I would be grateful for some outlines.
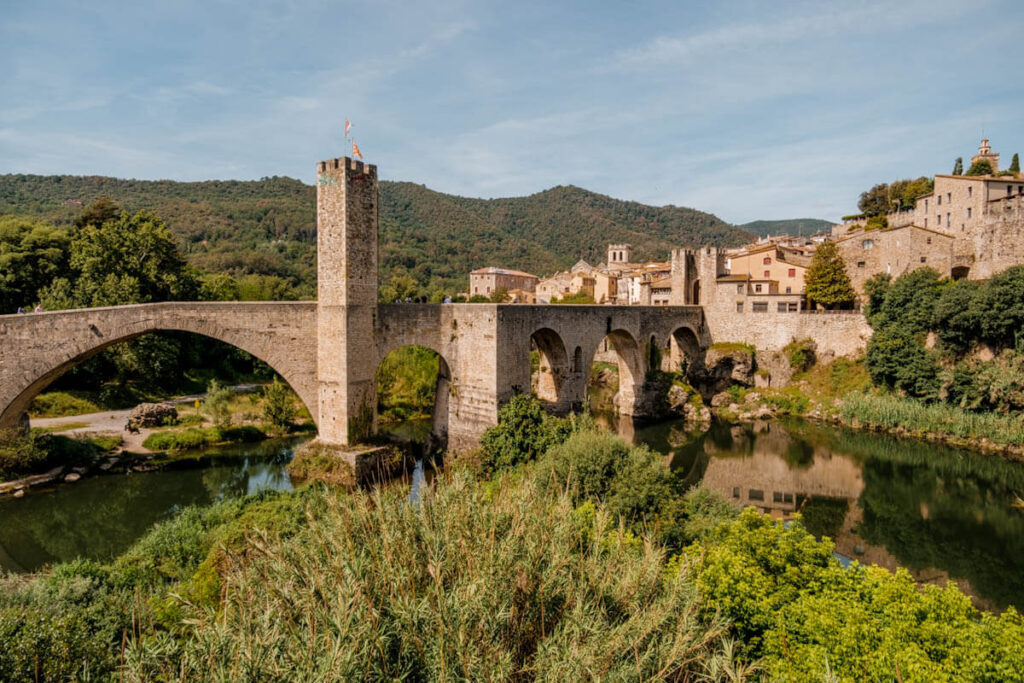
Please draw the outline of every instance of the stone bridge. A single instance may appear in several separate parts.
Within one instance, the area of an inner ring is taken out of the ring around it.
[[[402,346],[416,345],[432,349],[440,356],[434,431],[456,451],[475,444],[483,430],[496,423],[499,407],[516,393],[531,391],[531,348],[540,352],[537,394],[556,411],[566,411],[585,402],[590,368],[596,352],[606,343],[619,361],[620,388],[616,403],[620,413],[643,416],[652,404],[645,378],[654,365],[672,370],[698,362],[710,339],[700,306],[593,306],[462,304],[377,304],[377,181],[376,168],[343,157],[318,164],[318,302],[162,303],[20,315],[0,316],[0,430],[19,426],[33,397],[64,372],[111,345],[151,332],[174,330],[199,334],[231,344],[268,363],[295,390],[317,423],[321,441],[342,445],[362,441],[376,432],[376,370],[386,354]]]

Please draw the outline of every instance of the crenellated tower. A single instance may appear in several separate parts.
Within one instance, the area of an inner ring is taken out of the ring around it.
[[[319,439],[326,444],[346,445],[365,439],[374,433],[376,348],[375,339],[378,287],[378,182],[376,166],[343,157],[317,163],[318,288],[318,313]]]

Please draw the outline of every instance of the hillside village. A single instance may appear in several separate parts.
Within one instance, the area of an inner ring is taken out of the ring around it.
[[[899,206],[880,216],[856,215],[832,227],[830,232],[806,236],[774,235],[734,249],[673,250],[669,261],[633,261],[630,244],[608,244],[606,260],[594,266],[581,259],[571,268],[543,278],[530,273],[493,266],[472,270],[468,298],[491,298],[497,293],[511,303],[546,303],[559,302],[634,305],[705,304],[739,313],[794,312],[813,310],[816,306],[805,297],[805,275],[818,246],[827,241],[834,243],[857,295],[863,300],[866,280],[882,272],[894,277],[927,266],[952,279],[984,279],[1012,265],[1024,263],[1024,176],[1015,168],[1000,171],[998,153],[993,152],[987,139],[983,139],[967,174],[935,174],[933,192],[917,198],[912,206]]]

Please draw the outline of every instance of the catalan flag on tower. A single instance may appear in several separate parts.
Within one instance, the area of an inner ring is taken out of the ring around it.
[[[353,140],[352,146],[352,150],[353,156],[355,156],[359,158],[359,159],[363,159],[363,155],[361,153],[356,143]]]

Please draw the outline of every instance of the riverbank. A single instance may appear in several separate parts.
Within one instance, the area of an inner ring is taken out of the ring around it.
[[[744,421],[771,419],[781,416],[793,416],[848,428],[890,434],[894,436],[918,439],[988,454],[995,454],[1017,461],[1024,461],[1024,417],[986,412],[975,412],[943,403],[926,403],[918,399],[902,397],[872,386],[862,361],[841,358],[827,364],[817,365],[795,376],[791,384],[784,388],[754,388],[734,385],[711,401],[717,418],[726,421]]]
[[[1013,609],[998,615],[976,611],[956,587],[919,587],[904,573],[837,563],[831,542],[815,540],[798,520],[784,525],[751,509],[740,514],[708,489],[686,490],[660,456],[597,430],[585,420],[533,420],[537,411],[518,406],[519,416],[503,410],[501,426],[485,442],[481,470],[453,467],[412,505],[402,487],[350,492],[317,487],[186,509],[112,561],[62,564],[41,575],[5,580],[0,589],[0,677],[14,679],[36,671],[47,679],[119,674],[128,678],[180,680],[237,674],[241,665],[251,678],[294,677],[339,680],[349,677],[509,679],[526,670],[534,677],[573,681],[597,670],[626,679],[698,678],[743,680],[760,671],[768,678],[853,678],[921,680],[958,679],[1019,680],[1024,652],[1006,645],[1024,640],[1024,624]],[[540,438],[551,444],[540,454],[531,448]],[[720,463],[747,465],[748,460],[725,456]],[[883,471],[870,481],[890,481]]]

